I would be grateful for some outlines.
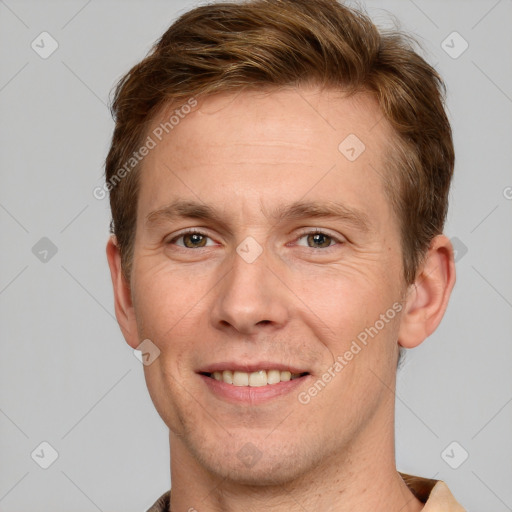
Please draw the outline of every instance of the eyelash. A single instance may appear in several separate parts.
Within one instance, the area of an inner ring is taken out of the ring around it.
[[[329,249],[335,245],[340,245],[345,242],[327,232],[317,228],[318,229],[303,229],[295,239],[294,241],[296,242],[305,236],[314,235],[319,234],[326,235],[335,243],[324,248],[305,247],[305,248],[314,249],[316,250],[321,249],[325,251]],[[190,234],[197,234],[211,239],[211,237],[205,232],[200,229],[196,228],[189,228],[171,239],[167,243],[168,245],[173,244],[178,240],[183,237]],[[190,248],[179,246],[181,248],[186,249],[190,249]]]

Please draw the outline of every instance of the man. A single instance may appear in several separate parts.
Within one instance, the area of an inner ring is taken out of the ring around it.
[[[119,82],[113,104],[116,126],[105,168],[113,219],[107,255],[113,281],[116,316],[128,345],[143,352],[145,377],[152,400],[170,432],[172,492],[164,493],[150,511],[402,511],[462,511],[444,483],[397,473],[394,454],[394,393],[399,350],[417,346],[438,327],[455,281],[453,248],[442,232],[454,162],[451,132],[442,101],[443,83],[437,74],[398,33],[381,34],[367,17],[332,0],[254,0],[243,4],[221,3],[196,8],[180,17],[155,45],[151,53]]]

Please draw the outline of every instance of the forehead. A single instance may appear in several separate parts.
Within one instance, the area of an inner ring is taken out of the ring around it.
[[[202,99],[192,111],[175,106],[164,109],[153,121],[148,133],[157,144],[143,162],[139,204],[144,214],[184,196],[208,203],[216,203],[226,209],[252,206],[262,212],[262,205],[271,208],[285,199],[295,203],[307,196],[308,200],[341,201],[361,209],[383,199],[383,178],[385,155],[393,134],[376,101],[370,94],[359,93],[351,96],[332,90],[286,88],[278,90],[257,90],[215,95]],[[154,135],[163,132],[160,140]]]
[[[193,155],[196,162],[205,156],[205,150],[220,149],[230,145],[234,151],[237,143],[252,145],[273,139],[277,147],[280,142],[287,143],[291,149],[310,151],[314,149],[321,151],[328,145],[336,151],[344,136],[352,133],[358,136],[370,151],[383,149],[378,147],[392,132],[373,94],[366,91],[349,95],[340,90],[316,88],[311,86],[306,88],[291,87],[258,89],[229,93],[220,93],[194,101],[195,108],[189,109],[185,101],[180,105],[169,105],[164,107],[150,125],[150,132],[165,129],[158,143],[161,148],[172,143],[178,133],[181,142],[199,146],[203,151]],[[198,132],[209,135],[201,140],[197,137]]]

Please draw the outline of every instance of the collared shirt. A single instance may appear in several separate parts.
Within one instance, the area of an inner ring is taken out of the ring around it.
[[[419,477],[402,473],[399,473],[410,490],[425,505],[421,512],[466,512],[464,508],[456,501],[446,484],[443,481]],[[170,512],[170,489],[159,498],[147,512]]]

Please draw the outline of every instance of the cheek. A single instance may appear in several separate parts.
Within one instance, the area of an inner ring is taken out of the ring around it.
[[[311,271],[307,277],[302,276],[297,282],[298,295],[307,307],[302,309],[304,315],[303,321],[309,325],[316,338],[324,345],[328,357],[324,360],[325,370],[336,374],[335,383],[330,388],[334,394],[326,393],[334,400],[333,407],[342,396],[344,402],[354,403],[376,393],[382,386],[376,375],[387,381],[394,372],[396,366],[394,361],[397,344],[399,320],[399,314],[401,307],[399,289],[391,274],[386,275],[383,267],[344,264],[338,266],[327,274],[321,270]],[[337,361],[337,372],[331,366]]]
[[[182,270],[170,269],[166,261],[153,266],[138,265],[138,279],[134,279],[134,305],[138,325],[141,330],[140,334],[148,338],[162,341],[172,337],[178,342],[181,338],[180,333],[193,332],[189,329],[197,328],[198,317],[202,302],[208,294],[208,280],[196,273],[192,274],[186,269]]]
[[[328,269],[316,268],[311,268],[306,272],[298,273],[291,277],[296,294],[306,306],[304,310],[309,310],[317,315],[319,323],[325,323],[330,329],[333,334],[357,332],[372,324],[378,319],[380,314],[391,308],[394,302],[399,299],[398,288],[386,274],[380,266],[368,265],[357,262],[353,264],[347,263],[339,264]]]
[[[193,387],[199,385],[199,380],[191,379],[190,351],[194,342],[201,338],[201,333],[205,332],[207,319],[202,301],[207,293],[202,284],[204,280],[181,279],[175,271],[171,273],[163,265],[139,274],[139,281],[143,285],[134,287],[134,303],[140,339],[150,339],[161,352],[151,365],[144,366],[145,379],[149,393],[157,411],[167,426],[175,433],[183,433],[187,427],[189,417],[193,417],[194,405],[190,400],[190,396],[197,396],[200,390]]]
[[[324,372],[317,380],[316,388],[307,390],[305,399],[311,398],[312,413],[321,415],[323,411],[328,410],[339,419],[339,424],[349,421],[354,429],[381,403],[386,403],[393,396],[390,392],[396,372],[396,356],[399,319],[399,313],[395,310],[400,308],[400,302],[384,303],[379,300],[370,301],[350,300],[350,296],[347,301],[337,301],[337,311],[331,306],[332,318],[329,335],[320,339],[329,350],[331,359],[323,368]],[[324,387],[324,382],[326,391],[321,391]],[[313,397],[319,395],[319,400]],[[350,408],[349,415],[346,407]],[[378,298],[378,294],[373,295]]]
[[[167,351],[162,351],[161,355],[150,365],[144,367],[145,378],[149,394],[157,411],[164,422],[175,434],[183,434],[194,415],[194,402],[190,400],[189,396],[196,396],[199,390],[194,388],[194,384],[190,382],[184,387],[184,381],[179,372],[180,364],[180,356]]]

